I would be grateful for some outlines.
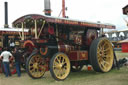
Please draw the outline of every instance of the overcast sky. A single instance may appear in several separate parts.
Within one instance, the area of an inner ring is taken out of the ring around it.
[[[125,18],[128,20],[128,16],[122,14],[122,8],[128,4],[128,0],[65,0],[65,4],[68,9],[66,12],[66,14],[69,18],[73,19],[84,20],[95,22],[99,21],[105,23],[110,23],[116,25],[117,30],[127,30],[128,28],[126,25],[125,21],[122,19]],[[13,25],[11,25],[13,21],[22,16],[28,14],[45,14],[43,13],[44,7],[44,0],[0,0],[0,27],[3,27],[4,25],[4,2],[7,1],[8,3],[8,7],[9,13],[8,12],[9,23],[10,28]],[[58,16],[62,8],[62,0],[51,0],[52,17],[53,16],[59,17]]]

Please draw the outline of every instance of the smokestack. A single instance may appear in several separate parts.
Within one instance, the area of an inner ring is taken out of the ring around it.
[[[62,17],[66,18],[64,17],[66,17],[65,14],[65,0],[62,0]]]
[[[6,2],[4,3],[5,7],[5,21],[4,28],[8,28],[8,2]]]
[[[50,6],[50,0],[44,0],[44,9],[45,15],[47,15],[51,16],[51,6],[50,8],[51,4]]]

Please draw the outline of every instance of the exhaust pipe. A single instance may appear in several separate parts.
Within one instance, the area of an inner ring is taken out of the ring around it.
[[[51,4],[50,6],[50,0],[44,0],[44,9],[45,15],[51,16],[51,6],[50,8]]]
[[[8,2],[6,2],[4,3],[5,7],[5,21],[4,28],[8,28],[9,27],[8,24]]]
[[[62,0],[62,17],[66,18],[64,17],[66,17],[65,14],[65,0]]]

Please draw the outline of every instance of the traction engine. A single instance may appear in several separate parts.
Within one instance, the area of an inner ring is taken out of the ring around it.
[[[26,38],[25,36],[22,42],[23,43],[22,47],[26,50],[24,50],[24,54],[26,61],[25,62],[26,69],[29,76],[35,79],[40,78],[45,74],[45,72],[50,70],[50,72],[52,76],[55,80],[62,80],[66,79],[70,72],[70,71],[75,72],[80,71],[84,65],[88,65],[88,64],[92,65],[93,69],[98,72],[107,72],[111,70],[113,64],[113,60],[114,58],[112,45],[110,41],[105,37],[100,36],[99,33],[102,28],[108,28],[112,29],[116,27],[113,25],[89,22],[73,20],[69,19],[61,18],[57,18],[49,16],[45,16],[36,14],[30,14],[19,18],[13,22],[13,26],[16,27],[24,28],[28,28],[30,33]]]

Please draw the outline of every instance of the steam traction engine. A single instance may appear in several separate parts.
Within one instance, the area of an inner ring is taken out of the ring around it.
[[[62,80],[66,79],[70,72],[70,70],[73,71],[79,71],[82,69],[83,65],[91,64],[94,70],[98,72],[107,72],[111,70],[113,63],[114,56],[113,55],[113,50],[112,45],[108,39],[99,35],[98,31],[99,32],[101,28],[108,28],[113,29],[116,27],[113,25],[105,24],[89,22],[85,21],[71,20],[72,19],[58,18],[49,16],[45,16],[36,14],[30,14],[19,18],[13,22],[13,26],[15,27],[24,28],[28,28],[29,30],[29,36],[25,37],[24,38],[22,42],[24,44],[22,45],[25,49],[26,56],[26,69],[29,76],[35,79],[40,78],[43,76],[46,71],[50,70],[52,77],[56,80]]]

